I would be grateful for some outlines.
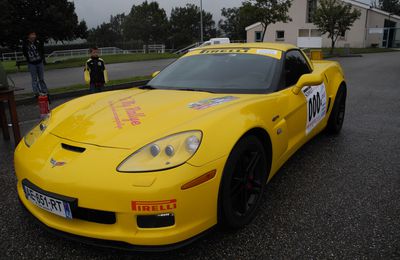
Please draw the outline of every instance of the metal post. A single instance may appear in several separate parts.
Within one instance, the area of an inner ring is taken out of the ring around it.
[[[202,0],[200,0],[200,22],[201,38],[201,43],[205,42],[204,41],[203,34],[203,13]]]

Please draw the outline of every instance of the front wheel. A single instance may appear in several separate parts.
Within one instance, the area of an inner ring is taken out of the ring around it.
[[[342,128],[344,120],[346,107],[346,100],[347,92],[346,87],[345,85],[341,85],[338,90],[335,100],[333,108],[328,122],[327,129],[328,133],[333,134],[339,134]]]
[[[269,169],[265,150],[259,139],[254,136],[247,136],[238,141],[231,153],[227,161],[222,178],[220,187],[218,209],[218,223],[223,227],[227,229],[237,229],[242,227],[249,223],[255,216],[259,207],[266,184]]]

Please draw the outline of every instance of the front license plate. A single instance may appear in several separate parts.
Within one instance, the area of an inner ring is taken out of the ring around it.
[[[72,219],[72,214],[71,209],[69,203],[49,196],[43,194],[31,188],[24,185],[23,186],[26,198],[31,202],[37,206],[47,211],[57,215],[65,218]]]

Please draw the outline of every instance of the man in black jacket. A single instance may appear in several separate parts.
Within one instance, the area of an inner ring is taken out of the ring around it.
[[[37,36],[35,32],[29,32],[27,40],[24,41],[23,46],[23,53],[27,61],[29,70],[31,74],[32,80],[32,89],[36,97],[41,93],[48,94],[48,90],[46,84],[44,80],[44,64],[45,60],[43,43],[37,40]]]

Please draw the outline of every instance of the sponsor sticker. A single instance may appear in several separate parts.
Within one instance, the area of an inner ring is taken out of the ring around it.
[[[238,97],[230,96],[223,96],[225,97],[220,97],[216,98],[208,99],[201,100],[197,102],[191,103],[187,106],[190,108],[197,110],[202,110],[211,107],[228,102],[238,99]]]
[[[132,126],[136,126],[141,124],[141,118],[146,115],[141,111],[141,107],[137,105],[135,99],[130,96],[129,97],[123,98],[116,101],[109,101],[109,105],[113,115],[116,126],[118,129],[122,129],[127,123]]]
[[[200,54],[210,54],[227,53],[247,53],[251,50],[247,48],[243,48],[245,49],[214,49],[202,50],[201,49]]]
[[[307,87],[302,90],[307,102],[307,112],[306,133],[307,135],[325,118],[326,114],[327,105],[326,104],[327,98],[326,93],[326,89],[324,83],[320,85],[316,86],[311,86]]]
[[[175,199],[170,199],[172,200],[152,201],[132,201],[131,203],[131,207],[133,211],[140,212],[152,212],[169,211],[177,208],[177,200]]]
[[[277,50],[265,49],[259,49],[255,52],[257,52],[257,54],[268,55],[276,56],[278,53],[278,51]]]
[[[185,57],[197,55],[221,54],[226,54],[230,55],[235,54],[249,54],[266,56],[280,60],[282,56],[282,51],[278,50],[269,49],[265,49],[251,48],[244,47],[242,48],[236,48],[206,49],[200,49],[196,50],[196,49],[189,52],[185,55]]]

